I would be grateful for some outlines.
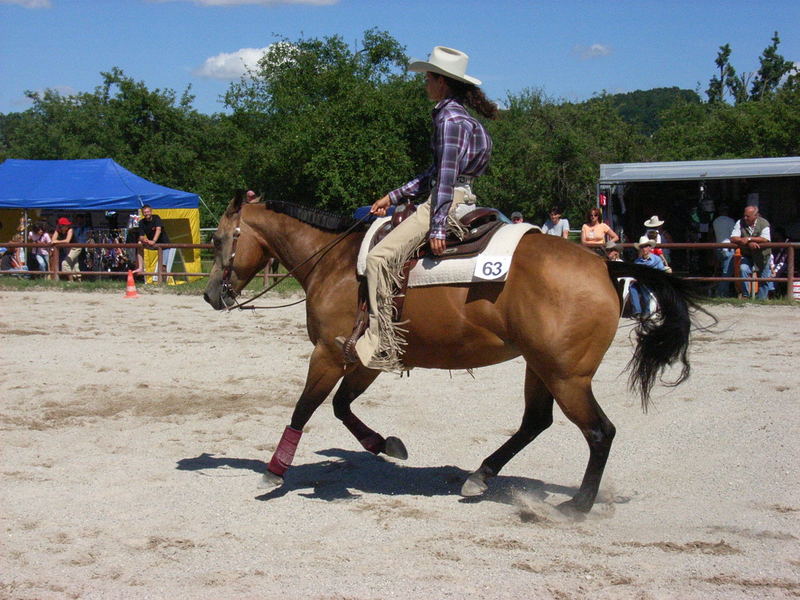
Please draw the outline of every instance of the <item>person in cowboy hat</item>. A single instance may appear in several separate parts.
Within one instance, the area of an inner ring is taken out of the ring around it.
[[[643,223],[646,228],[646,234],[652,239],[654,239],[657,245],[673,242],[671,235],[663,229],[664,220],[660,219],[657,215],[653,215]],[[656,248],[653,252],[663,259],[666,265],[668,265],[670,253],[668,249],[662,249]]]
[[[346,362],[361,361],[365,366],[393,371],[401,370],[402,343],[392,321],[392,299],[397,292],[393,282],[397,280],[403,265],[413,252],[427,241],[435,256],[444,253],[447,227],[459,228],[453,216],[456,208],[461,203],[474,203],[475,198],[471,188],[471,181],[485,172],[491,156],[492,140],[483,125],[467,111],[468,107],[486,118],[496,118],[497,106],[488,100],[480,88],[481,81],[467,74],[468,55],[458,50],[436,45],[427,61],[417,60],[409,64],[408,70],[425,74],[425,88],[428,98],[436,103],[432,115],[434,134],[432,139],[433,163],[428,169],[402,186],[393,190],[373,203],[369,212],[383,217],[390,206],[419,197],[427,196],[427,200],[371,250],[367,257],[366,270],[369,311],[369,327],[360,339],[338,337],[335,342],[343,349]]]
[[[663,261],[651,252],[657,243],[653,240],[644,234],[634,246],[640,254],[634,262],[652,268],[659,270],[665,270],[667,269]],[[630,295],[633,317],[637,317],[646,318],[650,313],[650,290],[645,286],[635,282],[630,287]]]

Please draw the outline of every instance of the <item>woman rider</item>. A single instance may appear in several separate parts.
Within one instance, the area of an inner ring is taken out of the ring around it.
[[[392,320],[393,301],[402,267],[408,259],[427,239],[434,255],[444,253],[447,227],[459,228],[454,217],[456,207],[463,202],[474,203],[475,197],[471,190],[471,181],[485,172],[491,155],[492,141],[482,124],[466,110],[465,105],[487,118],[496,118],[497,108],[478,87],[481,81],[466,74],[468,56],[460,51],[436,45],[427,61],[414,61],[409,66],[409,71],[426,73],[426,91],[428,98],[436,103],[432,116],[434,128],[432,143],[434,162],[425,172],[374,202],[369,212],[378,216],[384,216],[388,207],[406,199],[411,199],[428,194],[427,200],[371,250],[367,257],[366,266],[370,322],[366,333],[355,342],[354,353],[350,341],[340,336],[336,341],[345,351],[345,359],[349,362],[361,361],[367,367],[393,371],[402,370],[402,342]]]

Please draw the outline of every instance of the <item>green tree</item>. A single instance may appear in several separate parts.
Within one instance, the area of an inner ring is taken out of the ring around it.
[[[34,105],[24,112],[4,116],[0,126],[4,156],[33,159],[73,159],[110,157],[137,174],[163,185],[197,192],[219,212],[227,201],[233,184],[240,183],[241,159],[244,138],[226,116],[204,116],[191,107],[193,99],[188,89],[179,97],[171,90],[149,90],[143,82],[135,82],[119,69],[101,74],[103,81],[93,92],[64,96],[52,90],[41,93],[27,92]],[[202,211],[203,225],[213,224],[213,216]]]
[[[536,90],[527,90],[519,95],[510,95],[499,120],[489,124],[494,141],[493,159],[487,176],[479,180],[477,190],[481,199],[508,213],[520,209],[527,217],[542,220],[551,205],[563,205],[567,217],[580,223],[587,207],[594,202],[596,179],[600,163],[639,160],[645,158],[641,150],[647,146],[645,139],[621,118],[608,97],[599,97],[580,104],[566,103],[557,104]]]
[[[729,59],[732,51],[729,44],[720,47],[715,63],[719,71],[719,76],[713,76],[709,83],[709,87],[706,91],[709,103],[720,103],[725,101],[726,90],[736,104],[737,103],[747,100],[747,76],[737,77],[735,68],[731,64]]]
[[[764,50],[759,58],[760,67],[752,85],[751,92],[751,99],[757,100],[773,93],[781,84],[785,76],[796,70],[792,61],[787,60],[777,52],[780,39],[776,30],[771,40],[772,43]]]
[[[764,49],[759,59],[760,67],[755,76],[748,74],[737,76],[736,71],[730,62],[731,48],[729,44],[721,45],[715,62],[720,75],[713,75],[706,92],[709,103],[724,103],[727,92],[735,104],[755,100],[759,100],[773,93],[782,85],[787,82],[790,76],[798,72],[794,65],[777,52],[780,39],[777,30],[771,39],[771,44]],[[748,85],[752,85],[748,94]]]
[[[792,156],[800,154],[800,86],[784,86],[772,94],[756,102],[751,101],[733,105],[715,103],[702,105],[681,104],[676,106],[665,113],[665,124],[653,137],[654,146],[658,160],[691,160]]]
[[[271,45],[255,71],[230,87],[224,101],[233,111],[232,118],[255,144],[250,170],[254,182],[272,198],[312,204],[342,212],[370,203],[393,186],[400,185],[424,167],[431,155],[427,147],[430,103],[425,100],[420,77],[410,77],[405,74],[406,57],[401,46],[385,32],[370,30],[365,33],[358,50],[350,49],[339,36],[290,42],[285,39]]]
[[[702,101],[695,91],[671,87],[669,88],[657,88],[649,90],[637,90],[633,92],[609,95],[609,99],[624,121],[636,127],[638,131],[648,136],[653,134],[661,125],[661,113],[677,102],[681,101],[698,103]]]

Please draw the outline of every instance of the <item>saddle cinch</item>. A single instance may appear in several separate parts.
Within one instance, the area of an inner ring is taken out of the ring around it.
[[[502,213],[495,209],[486,207],[478,207],[458,219],[464,231],[463,237],[459,238],[454,234],[448,233],[445,252],[441,255],[436,256],[436,260],[471,257],[480,254],[500,227],[511,222]],[[362,278],[359,287],[358,311],[353,331],[345,343],[344,352],[352,357],[355,353],[355,343],[367,329],[369,325],[368,302],[366,284],[366,279]],[[394,299],[394,309],[395,321],[401,321],[405,296],[409,278],[409,273],[419,259],[429,255],[433,256],[427,243],[405,263],[401,272],[402,276],[401,288]],[[416,211],[415,205],[408,203],[398,207],[393,214],[391,219],[377,230],[370,244],[370,249],[386,236],[391,230]]]

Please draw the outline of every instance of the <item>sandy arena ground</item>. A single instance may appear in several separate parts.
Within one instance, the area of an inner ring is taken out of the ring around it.
[[[516,429],[522,413],[522,360],[469,373],[416,370],[406,379],[384,374],[356,404],[356,414],[381,433],[401,437],[411,453],[405,462],[368,455],[334,417],[327,401],[310,421],[284,488],[268,491],[256,487],[303,384],[310,345],[306,338],[304,305],[277,311],[216,314],[198,297],[143,292],[137,300],[114,293],[0,292],[0,523],[0,598],[147,598],[325,600],[537,598],[755,598],[800,596],[800,326],[800,308],[718,307],[719,328],[695,336],[692,380],[677,389],[657,387],[649,414],[642,413],[621,372],[630,357],[629,326],[625,321],[595,380],[595,394],[618,430],[598,503],[584,520],[570,521],[553,508],[576,491],[589,453],[580,432],[557,411],[555,424],[510,463],[483,499],[466,501],[458,495],[463,478]]]

